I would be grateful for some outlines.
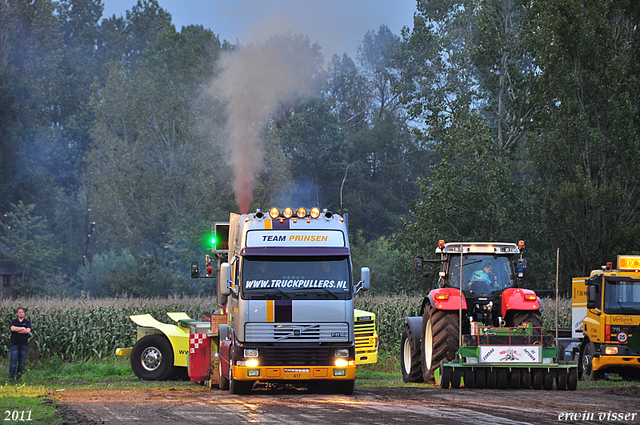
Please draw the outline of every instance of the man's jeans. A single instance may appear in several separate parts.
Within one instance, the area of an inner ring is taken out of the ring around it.
[[[28,348],[27,346],[19,346],[11,345],[10,350],[10,379],[20,379],[23,372]]]

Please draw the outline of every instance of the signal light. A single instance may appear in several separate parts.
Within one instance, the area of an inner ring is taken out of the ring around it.
[[[535,301],[537,298],[538,297],[534,294],[525,294],[524,299],[530,301]]]
[[[438,243],[438,247],[439,249],[443,249],[445,245],[445,241],[443,240],[439,240]]]
[[[449,298],[449,294],[445,293],[439,293],[441,294],[436,294],[435,297],[438,300],[448,300]]]
[[[518,247],[519,249],[523,249],[525,248],[525,244],[523,240],[519,240],[521,241],[518,241]]]
[[[208,276],[212,276],[213,272],[213,267],[211,266],[207,266],[206,271],[206,275]]]

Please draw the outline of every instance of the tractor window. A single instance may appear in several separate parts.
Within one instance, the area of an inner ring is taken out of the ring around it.
[[[605,284],[605,302],[604,309],[607,314],[640,314],[640,281],[624,280],[612,280],[606,279]]]
[[[487,296],[501,291],[514,285],[512,267],[509,257],[499,256],[472,254],[463,256],[462,277],[462,290],[471,294],[479,296]],[[454,287],[458,288],[460,283],[460,256],[454,256],[449,259],[448,275],[449,279],[448,286]]]

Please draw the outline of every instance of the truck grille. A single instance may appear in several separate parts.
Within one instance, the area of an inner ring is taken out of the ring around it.
[[[349,328],[347,323],[318,323],[314,324],[270,323],[247,323],[245,329],[245,342],[252,342],[345,342],[349,341]]]
[[[274,346],[269,347],[261,347],[260,350],[261,355],[264,359],[264,366],[324,366],[332,364],[332,347],[287,346],[286,347]]]
[[[360,321],[355,323],[354,328],[355,340],[356,352],[364,352],[367,350],[375,350],[375,340],[374,336],[375,330],[375,325],[374,321]]]

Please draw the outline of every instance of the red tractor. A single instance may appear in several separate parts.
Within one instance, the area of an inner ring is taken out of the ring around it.
[[[439,260],[426,260],[421,257],[415,259],[416,270],[422,270],[424,263],[437,263],[439,269],[437,289],[433,289],[423,300],[420,312],[422,317],[407,317],[401,340],[401,365],[404,382],[433,382],[435,370],[444,362],[452,361],[460,345],[461,335],[477,335],[479,327],[518,327],[526,323],[536,333],[541,335],[542,329],[539,300],[533,291],[517,287],[527,264],[521,253],[525,242],[511,243],[446,243],[440,240],[436,252],[441,255]]]

